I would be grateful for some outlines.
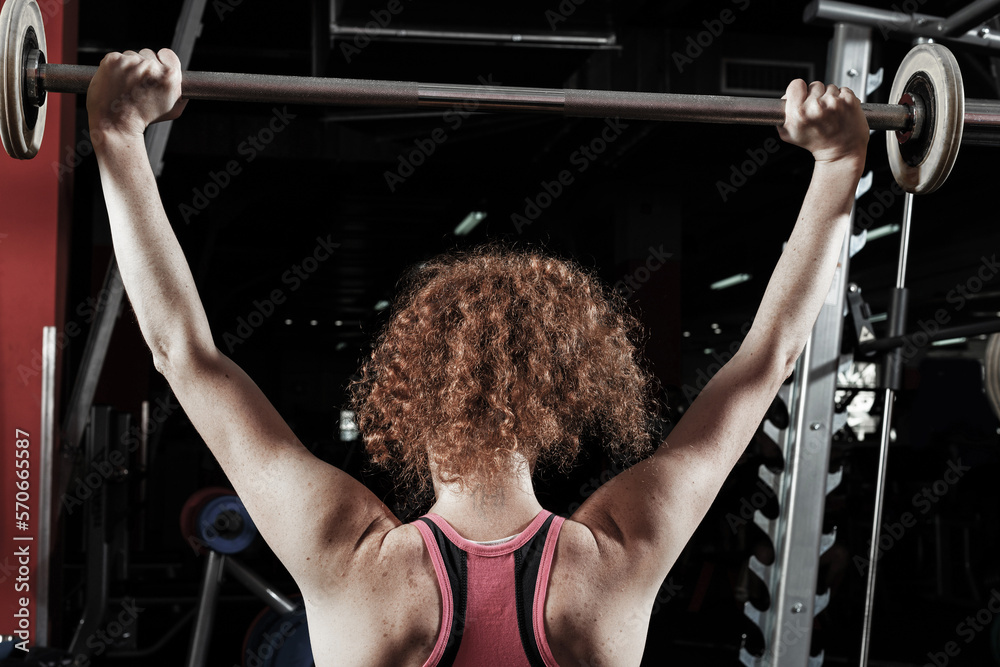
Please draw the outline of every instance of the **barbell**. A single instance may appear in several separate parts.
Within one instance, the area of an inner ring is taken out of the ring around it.
[[[185,71],[182,80],[182,96],[187,99],[405,108],[448,108],[457,104],[474,105],[476,110],[487,111],[551,113],[577,117],[616,117],[635,120],[675,121],[776,126],[784,123],[784,101],[780,99],[609,91],[478,86],[350,79]],[[953,167],[961,144],[1000,145],[1000,101],[965,100],[961,71],[952,53],[944,46],[929,43],[917,45],[904,57],[889,94],[896,104],[861,104],[871,130],[885,130],[892,174],[905,191],[922,194],[933,192],[945,182]],[[46,93],[86,93],[97,67],[46,63],[42,17],[36,0],[8,0],[0,13],[0,137],[9,156],[24,160],[36,156],[44,133]]]

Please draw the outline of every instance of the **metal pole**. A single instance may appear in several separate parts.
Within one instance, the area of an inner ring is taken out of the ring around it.
[[[362,35],[374,40],[478,44],[497,44],[519,46],[563,48],[611,49],[619,48],[615,33],[597,34],[525,33],[506,32],[456,31],[417,29],[409,28],[405,29],[344,25],[333,23],[330,28],[332,37],[353,37]]]
[[[897,347],[888,358],[879,456],[874,514],[868,568],[860,660],[859,667],[867,667],[869,654],[880,535],[893,410],[895,389],[899,384],[902,365],[901,350]],[[896,289],[894,295],[893,320],[890,325],[892,335],[897,335],[905,326],[906,312],[905,283],[907,267],[909,237],[912,217],[913,193],[905,193]]]
[[[901,231],[900,247],[897,270],[896,289],[901,289],[905,288],[910,230],[912,214],[913,198],[912,193],[908,193],[904,200],[903,220]]]
[[[86,342],[82,357],[81,368],[74,385],[63,422],[62,431],[63,445],[71,451],[78,448],[85,432],[100,375],[124,295],[124,290],[116,263],[110,263],[103,284],[107,298],[103,308],[99,309]],[[68,486],[69,478],[63,480],[63,487]]]
[[[231,574],[259,598],[264,601],[280,614],[290,614],[299,608],[298,604],[275,589],[255,572],[244,566],[229,556],[225,561],[226,571]]]
[[[995,103],[991,103],[987,101],[967,99],[965,105],[964,125],[962,143],[972,145],[981,145],[1000,146],[1000,135],[990,130],[1000,125],[1000,107]]]
[[[206,664],[208,647],[212,634],[217,597],[226,559],[225,555],[210,550],[207,555],[197,615],[190,645],[187,667],[202,667]]]
[[[147,492],[148,448],[150,405],[148,399],[141,402],[140,427],[140,444],[138,454],[139,492],[138,545],[139,552],[145,550]]]
[[[457,104],[476,104],[476,111],[493,111],[547,113],[576,117],[619,117],[624,119],[774,126],[784,123],[784,100],[762,98],[623,91],[529,88],[347,79],[235,73],[186,71],[183,76],[182,95],[185,99],[341,106],[363,106],[405,108],[450,108]],[[965,125],[973,131],[963,138],[963,143],[1000,144],[1000,102],[988,100],[966,100]],[[48,92],[85,94],[97,68],[92,66],[45,64],[38,67],[39,87]],[[871,130],[904,131],[911,129],[920,110],[903,104],[863,103],[862,107]]]
[[[38,500],[38,555],[36,563],[36,621],[35,644],[46,645],[49,640],[51,554],[55,525],[52,511],[53,479],[56,471],[55,422],[56,385],[55,378],[57,359],[57,327],[47,326],[43,328],[42,355],[41,422],[41,444],[40,448]]]
[[[603,117],[612,116],[634,119],[776,126],[784,122],[784,100],[775,99],[618,91],[604,91],[464,85],[212,72],[186,71],[183,76],[182,95],[186,99],[228,101],[412,108],[450,107],[456,103],[478,102],[478,110],[543,112],[573,116]],[[38,68],[39,82],[46,92],[85,93],[97,68],[92,66],[45,64]],[[871,128],[877,130],[907,130],[911,124],[911,107],[893,104],[865,104],[864,108]]]
[[[890,350],[910,344],[915,347],[919,347],[913,339],[918,335],[926,337],[928,343],[962,337],[969,337],[1000,332],[1000,318],[994,318],[986,321],[946,328],[927,334],[921,331],[909,334],[884,338],[860,344],[856,348],[858,353],[867,354],[883,351]]]
[[[960,35],[981,25],[1000,11],[1000,0],[976,0],[943,20],[937,27],[942,34],[948,36]]]
[[[754,521],[771,538],[774,549],[774,562],[767,566],[752,556],[749,566],[767,587],[771,603],[767,611],[757,611],[749,601],[743,611],[760,627],[764,640],[764,654],[756,658],[743,647],[739,660],[748,667],[817,667],[823,663],[823,653],[811,656],[811,641],[814,618],[828,605],[830,591],[816,595],[820,555],[834,544],[835,534],[823,534],[823,515],[826,495],[838,485],[841,473],[829,474],[830,451],[834,427],[834,410],[850,261],[850,225],[844,235],[837,270],[831,282],[830,291],[818,315],[809,340],[797,364],[792,387],[788,388],[790,425],[779,444],[785,461],[784,471],[775,475],[762,466],[760,478],[775,491],[780,511],[775,519],[766,518],[758,509]],[[866,94],[872,46],[871,29],[839,23],[835,28],[828,61],[827,80],[839,86],[849,86],[863,99]]]
[[[938,28],[950,20],[936,16],[917,13],[907,13],[898,9],[883,9],[834,0],[814,0],[805,8],[803,19],[806,24],[821,21],[846,22],[858,25],[865,25],[878,29],[884,37],[895,35],[902,37],[926,37],[963,45],[993,50],[1000,49],[1000,36],[990,32],[976,29],[953,35],[943,34]]]

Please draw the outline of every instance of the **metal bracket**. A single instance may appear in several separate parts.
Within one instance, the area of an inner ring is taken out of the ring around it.
[[[875,73],[869,75],[866,90],[866,96],[869,96],[875,92],[882,85],[884,78],[884,70],[881,66]]]

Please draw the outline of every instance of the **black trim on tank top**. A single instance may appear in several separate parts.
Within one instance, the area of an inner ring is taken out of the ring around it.
[[[532,538],[521,547],[514,552],[515,560],[515,586],[517,602],[517,617],[522,646],[531,667],[545,667],[539,648],[532,621],[538,573],[540,569],[543,551],[554,515],[550,515]]]
[[[452,594],[453,617],[446,647],[441,659],[437,664],[441,667],[451,667],[457,656],[462,637],[464,633],[467,602],[467,554],[447,539],[443,531],[430,519],[422,517],[417,520],[422,521],[430,527],[442,557],[445,569],[450,582]]]

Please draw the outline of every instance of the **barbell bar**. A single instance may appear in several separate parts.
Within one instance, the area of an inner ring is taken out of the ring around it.
[[[459,103],[483,111],[552,113],[575,117],[616,117],[632,120],[673,121],[775,126],[784,123],[784,100],[760,98],[563,89],[525,88],[270,75],[185,71],[182,80],[182,96],[187,99],[204,100],[406,108],[450,108]],[[861,104],[871,130],[886,130],[890,164],[896,179],[905,190],[924,195],[942,186],[952,169],[961,143],[1000,145],[1000,101],[965,100],[961,72],[950,50],[938,44],[919,44],[908,53],[898,71],[890,95],[898,104]],[[46,63],[42,19],[36,0],[7,0],[0,14],[0,137],[9,156],[26,160],[38,153],[44,128],[46,93],[86,93],[97,67]],[[859,80],[858,89],[867,84]]]

